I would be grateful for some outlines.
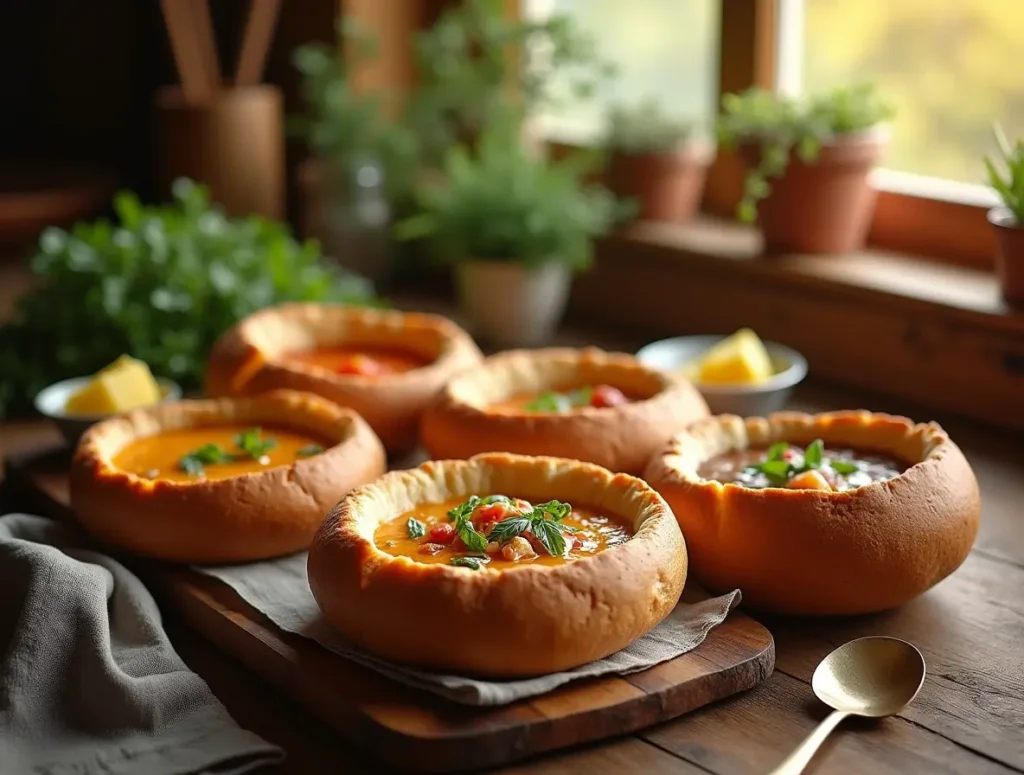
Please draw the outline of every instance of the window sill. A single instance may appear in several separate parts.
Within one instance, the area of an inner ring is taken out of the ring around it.
[[[594,270],[578,279],[572,298],[572,312],[606,322],[641,327],[659,335],[726,332],[750,325],[766,338],[784,341],[802,351],[818,376],[992,422],[1024,429],[1024,311],[1013,310],[1000,299],[996,278],[989,271],[922,261],[918,258],[870,250],[850,256],[760,256],[760,237],[755,230],[705,216],[690,226],[642,223],[601,242]]]

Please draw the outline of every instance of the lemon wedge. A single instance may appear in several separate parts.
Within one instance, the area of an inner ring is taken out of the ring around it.
[[[684,366],[681,372],[691,380],[706,384],[726,385],[731,384],[757,384],[770,378],[774,373],[770,356],[762,341],[752,329],[744,328],[717,343],[696,360]]]

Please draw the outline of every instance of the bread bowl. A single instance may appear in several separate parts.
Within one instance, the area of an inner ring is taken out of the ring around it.
[[[670,503],[689,545],[694,577],[715,590],[741,588],[747,605],[789,614],[858,614],[893,608],[922,593],[954,571],[968,555],[979,528],[980,498],[975,475],[961,451],[938,425],[864,411],[846,411],[812,415],[788,412],[744,419],[726,414],[701,421],[677,437],[651,461],[644,476]],[[805,451],[789,445],[807,445]]]
[[[264,309],[240,321],[217,341],[209,358],[205,383],[206,394],[212,397],[246,395],[282,388],[313,392],[359,412],[390,451],[403,452],[415,446],[419,417],[444,384],[457,372],[482,360],[481,353],[469,335],[449,319],[433,315],[313,303],[292,303]]]
[[[354,412],[314,395],[290,391],[276,391],[254,397],[180,401],[142,409],[102,421],[86,431],[76,450],[70,469],[70,495],[73,512],[83,527],[100,541],[132,553],[172,561],[195,563],[222,563],[254,560],[289,554],[307,548],[325,513],[351,489],[374,479],[385,471],[384,448],[365,422]]]
[[[326,620],[353,643],[385,659],[430,669],[491,677],[531,676],[572,668],[620,650],[660,622],[676,605],[686,579],[686,551],[677,523],[662,497],[640,480],[579,461],[492,453],[461,461],[431,461],[411,470],[395,471],[349,494],[331,511],[314,540],[308,559],[309,584]],[[568,556],[552,553],[538,537],[546,531],[531,527],[522,532],[496,527],[525,512],[550,522],[557,508],[549,501],[568,502],[574,510],[560,522],[582,528],[576,534],[558,527],[566,542]],[[466,522],[484,538],[479,548],[463,541]],[[533,551],[508,550],[522,541]],[[575,517],[590,514],[586,524]],[[605,531],[604,545],[595,535]]]
[[[480,452],[495,451],[564,457],[592,462],[615,471],[639,474],[650,457],[687,424],[708,415],[706,403],[687,380],[641,364],[633,356],[592,349],[550,349],[510,351],[496,355],[452,379],[427,411],[421,425],[421,442],[433,458],[467,458]]]

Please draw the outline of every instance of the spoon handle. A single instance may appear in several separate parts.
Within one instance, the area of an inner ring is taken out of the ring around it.
[[[847,712],[837,710],[832,713],[820,723],[808,737],[776,768],[768,775],[799,775],[804,769],[826,738],[841,721],[851,714]]]

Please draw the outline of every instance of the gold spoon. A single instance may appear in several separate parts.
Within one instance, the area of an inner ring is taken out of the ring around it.
[[[818,698],[835,710],[769,775],[799,775],[832,730],[848,715],[879,718],[899,713],[914,700],[924,681],[926,670],[924,658],[918,649],[906,641],[890,637],[876,636],[853,640],[834,650],[820,663],[813,674],[812,687]]]

